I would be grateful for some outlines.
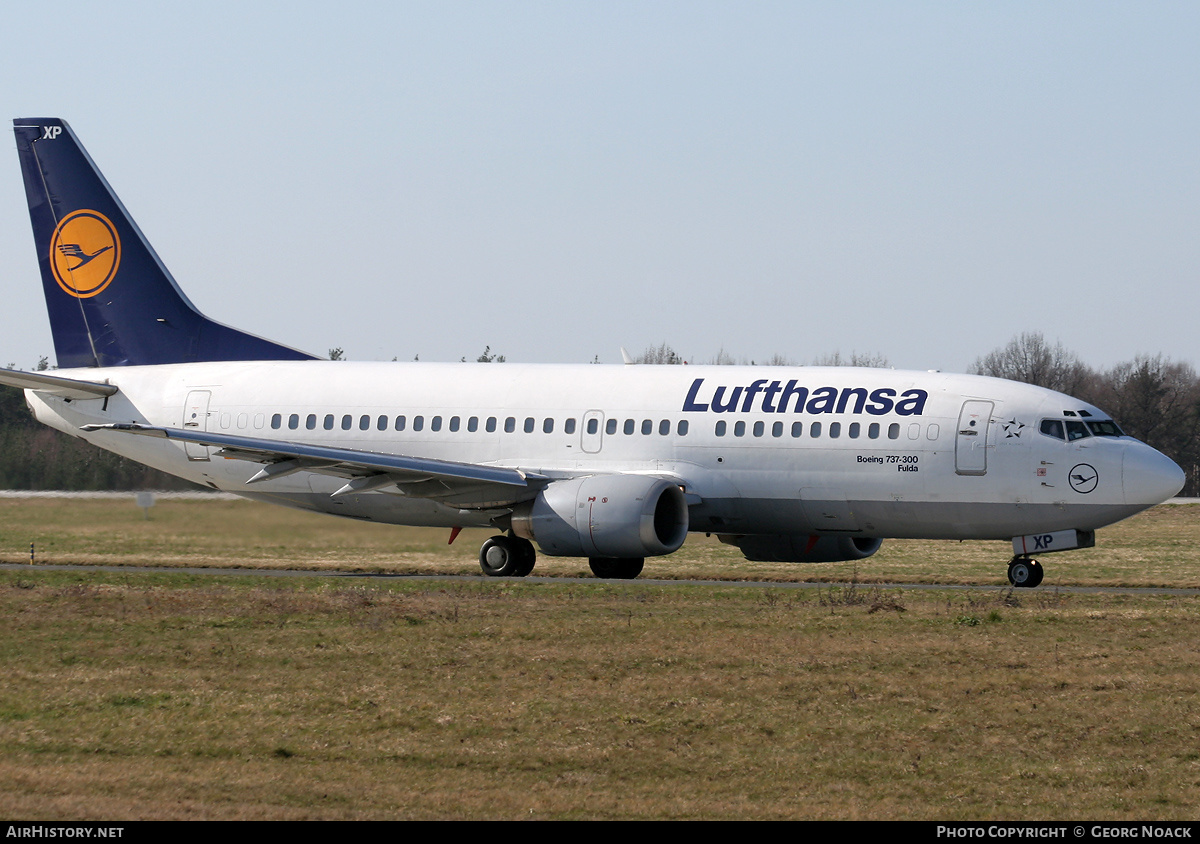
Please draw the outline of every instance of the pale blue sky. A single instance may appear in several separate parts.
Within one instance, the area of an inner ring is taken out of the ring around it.
[[[1200,5],[1193,3],[529,3],[108,3],[67,3],[6,9],[0,92],[9,117],[58,116],[68,120],[191,299],[213,318],[316,353],[341,345],[351,359],[453,360],[491,348],[518,362],[618,362],[621,344],[635,352],[665,341],[690,360],[706,361],[720,350],[760,362],[777,353],[804,363],[833,350],[883,353],[898,367],[960,370],[1022,330],[1038,330],[1100,367],[1149,351],[1200,364],[1197,271],[1200,266]],[[12,135],[0,162],[0,262],[7,304],[0,314],[0,362],[27,367],[52,349]]]

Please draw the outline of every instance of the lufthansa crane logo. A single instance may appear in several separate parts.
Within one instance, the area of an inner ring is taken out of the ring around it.
[[[87,298],[97,295],[109,285],[118,270],[121,254],[121,243],[115,227],[107,217],[94,210],[83,209],[70,214],[58,224],[51,239],[49,254],[50,265],[56,281],[65,292],[76,298]]]
[[[1072,489],[1081,494],[1088,494],[1096,488],[1098,481],[1098,472],[1090,465],[1082,462],[1071,469],[1069,475],[1069,482]]]

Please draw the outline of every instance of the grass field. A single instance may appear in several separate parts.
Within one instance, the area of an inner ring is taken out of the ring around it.
[[[405,528],[340,519],[241,500],[160,500],[147,520],[130,495],[129,501],[106,499],[0,499],[0,562],[27,563],[32,542],[38,562],[173,566],[332,569],[378,573],[479,575],[477,552],[489,531],[464,530],[451,547],[447,529]],[[692,534],[680,553],[648,560],[642,577],[841,582],[935,583],[1003,586],[1012,546],[1005,542],[950,542],[887,540],[879,553],[865,561],[814,565],[750,563],[736,549],[699,534]],[[1047,572],[1044,586],[1073,585],[1200,587],[1200,505],[1165,505],[1098,532],[1098,547],[1042,557]],[[586,560],[540,556],[534,574],[554,576],[590,576]]]
[[[821,588],[797,590],[625,582],[285,578],[44,570],[35,566],[1,572],[0,815],[19,818],[676,818],[1195,819],[1200,811],[1200,601],[1194,596],[1064,593],[1062,584],[1198,585],[1195,505],[1163,506],[1101,533],[1098,549],[1046,557],[1047,582],[1037,591],[876,588],[873,581],[1001,584],[1007,551],[1003,543],[886,543],[878,556],[854,565],[762,566],[739,562],[735,551],[700,537],[671,558],[647,561],[647,576],[839,580]],[[335,568],[474,575],[479,536],[462,536],[447,549],[446,533],[334,521],[243,502],[161,502],[146,521],[131,501],[0,501],[0,551],[5,561],[26,562],[31,540],[42,562]],[[541,558],[538,573],[583,575],[585,564]]]

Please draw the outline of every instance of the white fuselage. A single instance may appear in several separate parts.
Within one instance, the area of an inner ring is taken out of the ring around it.
[[[1014,382],[976,376],[861,368],[370,363],[309,361],[209,363],[80,370],[56,373],[115,384],[121,391],[108,399],[66,400],[27,390],[30,404],[41,421],[143,463],[212,488],[349,517],[399,524],[485,526],[496,516],[494,508],[451,505],[426,498],[377,492],[332,496],[344,480],[304,471],[247,487],[260,464],[222,457],[213,448],[105,431],[80,432],[84,424],[138,423],[517,469],[553,478],[616,473],[653,475],[678,481],[688,497],[691,530],[734,534],[853,534],[876,537],[1007,539],[1041,531],[1090,530],[1124,518],[1174,495],[1183,477],[1173,462],[1144,444],[1126,436],[1087,436],[1071,441],[1042,433],[1042,420],[1107,419],[1100,410],[1063,394]]]

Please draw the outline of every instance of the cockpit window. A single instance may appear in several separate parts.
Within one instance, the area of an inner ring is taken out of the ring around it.
[[[1094,436],[1108,436],[1115,437],[1124,436],[1123,432],[1115,423],[1110,420],[1088,420],[1087,425]]]
[[[1062,420],[1050,419],[1044,419],[1040,425],[1040,432],[1045,435],[1053,437],[1061,440],[1065,440],[1064,426]]]
[[[1087,426],[1082,421],[1066,420],[1065,423],[1068,441],[1073,441],[1090,436]]]

